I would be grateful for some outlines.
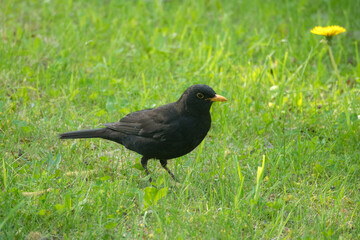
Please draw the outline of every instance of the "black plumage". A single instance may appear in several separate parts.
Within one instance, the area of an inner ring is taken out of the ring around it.
[[[122,118],[119,122],[109,123],[104,124],[105,128],[89,130],[83,130],[59,134],[60,139],[93,138],[101,138],[113,141],[122,144],[127,148],[136,152],[142,155],[141,163],[148,175],[147,161],[150,159],[158,159],[165,170],[175,179],[175,177],[167,167],[167,160],[185,155],[198,146],[205,137],[210,128],[211,124],[210,107],[214,101],[226,101],[226,98],[216,94],[212,88],[206,85],[198,84],[190,87],[184,92],[178,101],[171,103],[152,109],[147,109],[131,113]]]

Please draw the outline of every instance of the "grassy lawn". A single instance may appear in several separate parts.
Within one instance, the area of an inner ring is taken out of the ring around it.
[[[96,1],[48,0],[40,1],[2,0],[0,12],[0,239],[299,239],[360,239],[360,64],[359,49],[360,41],[359,0],[296,1],[286,0],[221,1],[217,0],[120,1],[112,0]],[[188,155],[169,161],[168,165],[181,182],[175,183],[158,161],[150,160],[148,167],[155,181],[151,186],[139,162],[141,156],[115,143],[100,139],[59,141],[57,134],[68,131],[101,127],[103,123],[114,122],[133,111],[154,107],[177,100],[186,88],[197,83],[207,84],[229,100],[225,103],[212,105],[212,129],[201,145]],[[334,69],[324,37],[312,34],[309,30],[317,26],[340,25],[348,31],[333,38],[331,47],[339,75]]]

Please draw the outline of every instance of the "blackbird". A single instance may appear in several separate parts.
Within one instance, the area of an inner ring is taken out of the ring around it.
[[[182,94],[178,101],[161,106],[157,108],[138,111],[129,114],[124,117],[118,122],[104,124],[105,128],[67,132],[59,135],[59,139],[98,138],[107,139],[121,144],[127,148],[142,155],[141,163],[148,176],[149,174],[147,163],[149,159],[158,159],[163,167],[171,176],[176,181],[174,174],[167,168],[167,160],[182,156],[190,152],[198,146],[205,137],[210,128],[211,124],[210,108],[213,102],[223,102],[228,100],[226,98],[215,93],[213,89],[206,85],[198,84],[190,87]],[[150,176],[149,181],[152,181]]]

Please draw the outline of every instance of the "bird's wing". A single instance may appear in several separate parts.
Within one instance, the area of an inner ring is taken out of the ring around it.
[[[142,125],[144,121],[146,121],[148,113],[152,109],[145,109],[147,110],[143,110],[131,113],[127,115],[118,122],[104,124],[106,127],[115,131],[123,133],[129,135],[139,135],[142,128]]]
[[[129,135],[134,135],[156,139],[158,139],[161,141],[165,141],[168,134],[172,134],[176,131],[177,127],[177,122],[172,120],[174,119],[168,116],[175,116],[166,111],[162,108],[158,108],[154,109],[147,109],[131,113],[127,115],[118,122],[103,124],[108,128],[113,130],[119,132]]]

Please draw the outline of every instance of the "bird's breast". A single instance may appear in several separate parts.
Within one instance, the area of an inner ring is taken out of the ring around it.
[[[211,120],[208,118],[195,118],[189,117],[180,121],[180,125],[178,131],[181,135],[178,140],[177,138],[178,142],[174,144],[179,146],[179,148],[184,149],[185,154],[191,151],[198,146],[205,137],[207,134],[210,128],[211,124]]]

